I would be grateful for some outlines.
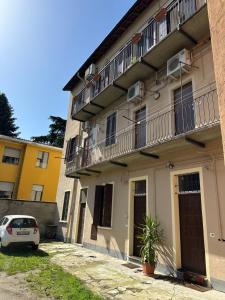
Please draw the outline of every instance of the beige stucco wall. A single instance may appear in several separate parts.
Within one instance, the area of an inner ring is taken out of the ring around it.
[[[216,84],[217,86],[219,105],[220,110],[221,128],[223,139],[223,147],[225,150],[225,51],[224,47],[225,39],[225,1],[223,0],[218,1],[208,0],[208,11],[210,26],[211,35],[213,52],[213,57],[215,68]]]
[[[225,188],[225,168],[222,162],[222,143],[220,139],[216,139],[207,143],[206,149],[201,149],[195,146],[187,144],[185,148],[172,148],[167,152],[165,147],[162,158],[158,161],[147,158],[139,158],[126,168],[115,167],[97,176],[86,177],[82,176],[80,181],[64,177],[65,166],[62,161],[60,180],[57,196],[60,214],[62,209],[64,193],[67,189],[71,191],[70,208],[70,220],[61,227],[64,236],[76,242],[79,217],[79,200],[80,188],[88,187],[88,197],[86,210],[83,242],[97,250],[104,249],[121,258],[121,253],[125,255],[132,255],[132,210],[130,210],[129,183],[135,178],[146,177],[148,181],[147,190],[148,188],[147,211],[158,218],[164,231],[165,237],[165,246],[160,259],[161,264],[176,266],[176,254],[174,246],[173,200],[173,190],[171,186],[171,177],[174,171],[190,170],[196,168],[201,171],[202,184],[201,188],[204,207],[203,212],[207,258],[207,276],[212,279],[225,280],[224,270],[225,266],[224,243],[218,239],[225,239],[225,202],[224,198]],[[125,97],[122,97],[91,120],[93,124],[98,124],[97,138],[98,142],[104,141],[106,133],[106,120],[108,115],[117,110],[117,132],[133,126],[121,116],[125,115],[134,120],[134,111],[146,104],[149,117],[173,103],[173,91],[180,86],[180,80],[171,80],[165,77],[165,66],[158,74],[158,79],[164,81],[164,85],[160,90],[160,98],[156,101],[149,92],[154,86],[155,76],[145,81],[146,94],[143,101],[140,105],[128,104]],[[212,87],[215,80],[214,69],[214,64],[212,56],[211,42],[207,40],[191,49],[193,67],[189,73],[183,75],[183,84],[192,81],[196,98],[200,96],[208,89]],[[90,239],[94,205],[95,185],[113,182],[114,186],[112,222],[112,228],[108,229],[98,228],[98,240],[94,241]],[[99,70],[105,65],[106,61],[110,59],[133,34],[139,30],[142,26],[156,11],[161,3],[156,0],[151,9],[145,11],[98,62]],[[70,101],[64,151],[67,140],[79,133],[78,122],[70,120],[71,99]],[[73,96],[79,92],[83,85],[81,81],[73,90]],[[166,169],[166,164],[172,160],[175,166],[173,170]],[[223,62],[216,62],[216,68],[222,70]],[[220,75],[220,88],[225,77]],[[172,127],[167,128],[168,134],[174,131]],[[216,237],[210,237],[210,233],[214,233]],[[218,126],[218,132],[217,136],[221,134]],[[220,40],[217,36],[216,43]]]
[[[180,87],[181,83],[180,79],[172,80],[166,76],[166,67],[158,72],[158,78],[161,82],[161,87],[157,89],[160,93],[160,98],[155,100],[152,91],[156,88],[155,81],[155,75],[144,82],[145,86],[145,95],[143,100],[139,104],[127,103],[126,96],[122,96],[111,105],[99,113],[89,121],[92,129],[90,135],[94,133],[95,125],[97,128],[97,145],[91,155],[92,165],[103,159],[110,159],[112,155],[119,153],[121,147],[120,136],[116,144],[106,147],[105,146],[106,129],[107,117],[114,112],[117,112],[116,128],[117,134],[125,135],[127,131],[126,149],[133,147],[133,135],[131,131],[136,125],[122,116],[125,116],[132,120],[135,120],[135,111],[146,105],[146,111],[147,121],[164,112],[166,115],[157,121],[151,122],[151,126],[147,124],[147,141],[154,142],[153,137],[155,136],[159,139],[159,132],[162,128],[162,120],[167,123],[167,127],[163,129],[163,137],[174,135],[173,105],[174,101],[174,90]],[[214,93],[214,99],[208,98],[207,97],[199,101],[199,97],[207,93],[211,90],[215,89],[215,79],[211,45],[210,40],[191,49],[192,62],[193,66],[189,72],[182,75],[182,84],[192,82],[195,101],[195,112],[196,110],[195,123],[196,127],[200,125],[203,118],[205,122],[209,121],[213,113],[219,117],[217,104],[216,93]],[[214,107],[207,107],[213,103]],[[83,139],[87,134],[83,133]],[[211,116],[208,109],[211,109]]]
[[[225,168],[222,162],[222,148],[221,139],[208,143],[206,148],[203,153],[195,146],[188,146],[183,149],[174,149],[172,154],[171,152],[157,163],[147,158],[140,162],[138,160],[125,169],[119,167],[111,171],[102,174],[98,176],[93,176],[88,178],[82,177],[81,183],[81,187],[88,187],[88,197],[86,210],[84,234],[83,242],[94,249],[99,250],[103,249],[121,258],[121,253],[127,255],[132,255],[132,231],[133,225],[131,221],[132,217],[129,213],[129,181],[144,177],[148,179],[147,192],[147,212],[157,217],[164,231],[165,242],[160,259],[160,264],[175,267],[175,258],[173,240],[173,231],[172,204],[173,198],[171,191],[170,179],[172,172],[176,171],[185,172],[190,169],[201,168],[203,175],[202,197],[204,197],[204,206],[203,213],[206,223],[205,234],[206,246],[208,254],[206,258],[209,267],[207,276],[213,280],[216,279],[225,280],[225,275],[223,271],[225,266],[224,243],[218,239],[225,239],[225,223],[222,221],[225,217],[225,211],[223,208],[225,204],[224,197],[222,196],[224,192]],[[113,183],[114,185],[112,223],[112,228],[108,229],[99,227],[97,241],[91,240],[91,225],[93,220],[94,198],[96,184]],[[175,166],[173,170],[166,169],[166,164],[171,158]],[[210,233],[214,233],[215,237],[210,237]],[[222,223],[220,228],[219,219]],[[127,239],[130,235],[130,241]],[[76,242],[76,235],[74,239]]]
[[[64,159],[62,159],[61,164],[59,181],[56,198],[58,207],[58,213],[60,220],[62,216],[63,205],[64,201],[64,195],[66,191],[70,191],[69,207],[68,214],[68,219],[65,223],[65,221],[56,220],[61,222],[59,222],[58,234],[59,236],[69,240],[74,233],[73,230],[74,226],[72,225],[74,221],[74,216],[73,209],[75,205],[77,184],[79,188],[79,184],[77,180],[72,178],[68,178],[65,176],[66,164],[64,163]],[[72,96],[70,96],[68,110],[66,129],[63,151],[62,157],[65,158],[66,146],[69,139],[79,134],[79,122],[72,120],[70,116],[71,112]]]

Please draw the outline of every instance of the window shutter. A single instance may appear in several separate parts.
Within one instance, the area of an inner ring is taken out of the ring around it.
[[[112,209],[112,198],[113,188],[113,184],[106,184],[104,190],[104,207],[102,221],[102,225],[106,227],[111,227],[111,223]]]
[[[14,187],[14,183],[8,182],[0,182],[0,191],[11,192],[12,192]]]
[[[19,149],[11,148],[6,147],[4,151],[4,156],[6,156],[16,158],[20,158],[20,155],[21,151]]]
[[[69,161],[69,156],[71,143],[71,139],[69,139],[67,143],[65,155],[65,160],[64,161],[65,163]]]
[[[93,240],[97,240],[97,226],[99,225],[100,213],[100,208],[103,200],[104,190],[104,186],[96,186],[95,195],[94,212],[93,218],[93,222],[91,230],[91,239]]]
[[[114,144],[115,142],[116,128],[116,113],[114,113],[112,117],[112,128],[111,139],[111,143]]]

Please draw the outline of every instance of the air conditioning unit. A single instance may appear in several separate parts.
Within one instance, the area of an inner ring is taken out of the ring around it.
[[[86,68],[85,75],[85,80],[87,81],[91,81],[95,75],[96,71],[96,67],[95,64],[91,64],[88,68],[87,70]]]
[[[141,81],[139,81],[137,82],[131,86],[129,87],[127,95],[127,101],[130,102],[134,102],[136,103],[143,99],[144,95],[144,83]]]
[[[89,132],[90,128],[90,124],[87,120],[86,122],[83,122],[82,125],[82,130],[86,132]]]
[[[179,75],[180,73],[180,67],[182,72],[187,70],[190,69],[191,60],[190,57],[190,51],[186,49],[184,49],[172,57],[167,61],[167,76],[175,77]]]

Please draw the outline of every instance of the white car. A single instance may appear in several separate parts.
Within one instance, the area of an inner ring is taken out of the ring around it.
[[[0,248],[2,248],[6,247],[10,245],[23,244],[31,245],[34,250],[38,248],[40,239],[40,235],[38,225],[36,220],[34,217],[25,215],[8,215],[3,217],[0,221]]]

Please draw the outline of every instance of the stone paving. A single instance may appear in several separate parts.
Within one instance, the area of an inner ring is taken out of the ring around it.
[[[140,268],[130,269],[124,266],[125,262],[109,256],[71,244],[61,243],[45,243],[41,245],[41,249],[49,253],[54,253],[52,261],[61,266],[67,271],[81,279],[92,291],[102,296],[106,299],[117,299],[132,300],[136,299],[147,300],[203,300],[225,300],[225,294],[214,290],[200,292],[172,281],[161,279],[156,279],[144,276]]]

